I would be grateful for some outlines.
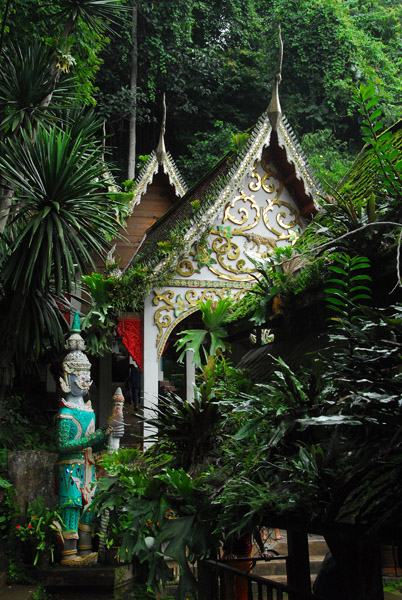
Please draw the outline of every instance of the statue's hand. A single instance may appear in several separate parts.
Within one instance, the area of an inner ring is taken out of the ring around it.
[[[112,433],[113,432],[113,428],[112,424],[108,421],[104,427],[103,425],[103,429],[106,435],[108,435]]]
[[[108,421],[108,426],[111,427],[111,432],[113,436],[114,437],[123,437],[124,433],[124,426],[123,422],[115,418],[113,414],[112,414]]]

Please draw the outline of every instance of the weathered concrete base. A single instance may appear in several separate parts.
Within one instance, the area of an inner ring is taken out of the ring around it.
[[[103,565],[99,564],[92,567],[79,568],[63,567],[58,565],[42,568],[30,569],[29,576],[37,581],[50,592],[55,592],[62,589],[77,590],[87,590],[107,592],[112,592],[133,582],[138,575],[136,566],[134,564],[120,565]]]
[[[17,498],[22,512],[25,512],[28,504],[40,496],[43,500],[44,506],[50,509],[55,509],[57,502],[57,498],[54,492],[54,466],[57,459],[57,453],[40,450],[29,450],[27,451],[12,451],[8,453],[8,468],[9,478],[11,482],[17,490]]]

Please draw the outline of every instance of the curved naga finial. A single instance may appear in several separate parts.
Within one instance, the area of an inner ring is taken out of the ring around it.
[[[273,130],[276,130],[282,115],[279,97],[279,85],[281,81],[282,75],[283,48],[283,44],[281,34],[281,27],[279,23],[278,28],[279,52],[277,67],[273,87],[271,100],[267,110],[267,113]]]
[[[166,150],[164,137],[166,130],[166,109],[165,92],[163,95],[163,117],[161,127],[159,142],[156,151],[157,159],[159,164],[161,165],[163,161],[166,157]]]

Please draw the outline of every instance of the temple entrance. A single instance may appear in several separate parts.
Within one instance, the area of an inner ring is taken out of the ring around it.
[[[180,352],[176,349],[176,344],[179,334],[183,331],[191,329],[203,329],[204,327],[199,310],[186,318],[177,325],[168,339],[161,357],[161,372],[163,375],[163,380],[159,382],[159,392],[162,396],[169,392],[173,392],[185,400],[191,401],[192,397],[192,387],[195,382],[195,368],[192,362],[192,353],[189,351],[181,362],[179,360]]]

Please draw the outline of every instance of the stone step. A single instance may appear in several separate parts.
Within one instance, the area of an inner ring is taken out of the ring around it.
[[[21,585],[18,584],[14,585],[6,585],[1,588],[0,592],[0,596],[1,600],[32,600],[34,592],[37,587],[37,584],[29,585]]]
[[[286,564],[285,560],[274,560],[276,561],[264,562],[258,562],[253,569],[253,573],[263,577],[270,577],[273,575],[286,575]],[[322,563],[324,556],[315,556],[310,558],[310,574],[317,574]]]
[[[325,541],[325,539],[320,536],[309,536],[308,539],[309,555],[324,556],[328,551],[328,547]],[[282,555],[287,555],[288,551],[286,535],[285,531],[281,541],[276,541],[268,539],[266,543],[268,547],[273,549],[277,552]]]
[[[328,551],[328,547],[323,537],[312,534],[308,536],[308,544],[310,563],[310,572],[313,581],[318,572],[325,556]],[[262,577],[266,577],[286,584],[286,560],[274,560],[272,561],[258,561],[252,572]],[[286,556],[288,552],[286,531],[280,531],[282,539],[277,541],[269,539],[265,542],[268,546],[276,551],[279,555]],[[254,547],[253,556],[259,556],[258,547]]]
[[[6,576],[7,576],[5,571],[0,571],[0,590],[5,586],[6,582]]]

